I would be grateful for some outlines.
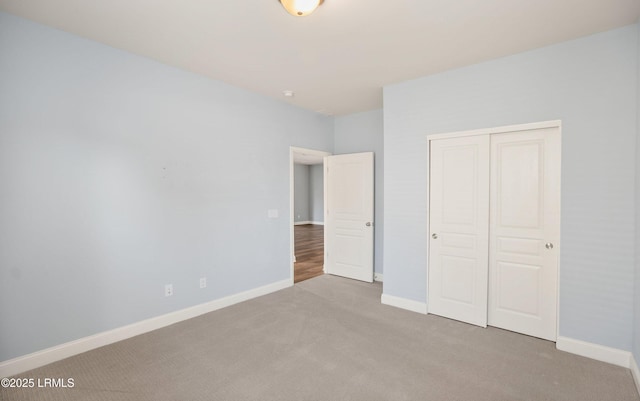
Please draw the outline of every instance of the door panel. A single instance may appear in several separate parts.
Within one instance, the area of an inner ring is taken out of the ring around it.
[[[430,221],[428,307],[429,313],[435,314],[485,327],[487,323],[488,238],[489,180],[489,135],[430,141]]]
[[[373,224],[374,206],[373,199],[374,193],[373,152],[355,154],[328,156],[326,161],[327,169],[327,198],[325,227],[326,237],[325,263],[328,273],[368,282],[373,282],[373,247],[374,229]]]
[[[497,295],[496,304],[497,308],[519,314],[535,317],[539,316],[539,306],[537,301],[541,291],[540,284],[540,274],[542,270],[542,266],[503,262],[496,263],[496,271],[497,277],[495,294]]]
[[[557,128],[551,128],[514,133],[491,135],[491,176],[489,290],[488,324],[494,326],[554,341],[556,340],[557,298],[557,270],[558,258],[560,195],[560,149]],[[545,247],[546,242],[555,245],[550,250]]]

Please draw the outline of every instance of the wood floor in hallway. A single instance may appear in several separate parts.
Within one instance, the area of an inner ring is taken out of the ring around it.
[[[294,226],[295,238],[295,250],[296,262],[294,265],[294,283],[306,280],[323,274],[324,252],[324,227],[321,225],[315,225],[308,224],[304,225],[298,225]]]

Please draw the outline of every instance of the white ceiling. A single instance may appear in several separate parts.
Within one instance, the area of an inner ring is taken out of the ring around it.
[[[269,96],[310,110],[333,115],[342,115],[382,107],[382,86],[548,45],[637,22],[640,12],[640,0],[326,0],[312,16],[296,18],[286,13],[277,0],[0,0],[0,10],[33,20],[88,38]],[[294,90],[295,97],[284,98],[283,90]]]

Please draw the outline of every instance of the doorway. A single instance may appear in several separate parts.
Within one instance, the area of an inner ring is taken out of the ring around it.
[[[296,280],[296,265],[298,258],[295,229],[297,219],[300,225],[317,222],[320,217],[319,207],[314,213],[314,220],[305,220],[301,212],[298,217],[295,201],[295,173],[297,165],[322,166],[322,216],[323,228],[322,272],[367,282],[373,282],[374,276],[373,258],[374,248],[374,152],[367,152],[332,156],[328,152],[290,147],[290,230],[291,280],[292,284],[301,280]],[[316,179],[316,186],[321,179]],[[316,245],[321,241],[315,240]]]
[[[326,190],[325,192],[324,159],[331,153],[309,149],[290,147],[290,156],[291,186],[290,191],[291,229],[290,233],[291,243],[291,275],[293,284],[325,273],[324,262],[325,247],[324,224]]]

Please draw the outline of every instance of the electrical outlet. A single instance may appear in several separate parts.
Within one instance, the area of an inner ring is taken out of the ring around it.
[[[207,287],[207,281],[206,277],[202,277],[199,282],[201,290],[202,289]]]
[[[166,284],[165,287],[165,297],[168,297],[173,295],[173,288],[172,284]]]

